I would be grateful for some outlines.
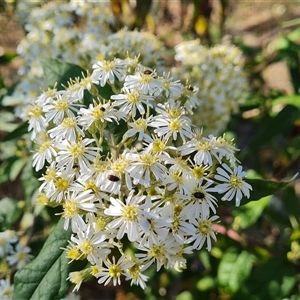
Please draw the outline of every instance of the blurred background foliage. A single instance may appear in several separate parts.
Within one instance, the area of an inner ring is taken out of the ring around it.
[[[234,115],[224,132],[235,140],[240,151],[239,158],[248,171],[248,177],[279,181],[294,178],[287,188],[273,195],[237,208],[219,207],[218,212],[223,225],[218,225],[218,240],[209,254],[205,249],[189,256],[186,270],[180,273],[164,270],[157,272],[152,268],[148,273],[150,277],[145,290],[123,284],[119,287],[103,287],[92,282],[84,283],[79,293],[84,300],[103,299],[128,299],[225,300],[233,299],[300,300],[300,182],[298,177],[300,154],[300,1],[244,1],[222,0],[217,1],[201,0],[162,1],[140,0],[110,0],[111,8],[118,21],[115,30],[126,26],[131,29],[148,30],[158,36],[168,49],[166,60],[171,65],[174,45],[183,40],[199,38],[203,44],[212,45],[229,40],[241,49],[245,57],[250,90],[246,103],[241,108],[241,113]],[[33,256],[38,253],[55,222],[52,208],[38,208],[33,205],[37,188],[39,175],[32,170],[30,156],[31,147],[27,134],[27,124],[20,125],[20,121],[14,117],[14,105],[2,105],[3,96],[11,94],[18,79],[18,58],[15,49],[25,32],[15,15],[15,11],[22,1],[8,2],[0,1],[0,106],[1,110],[0,127],[1,149],[0,164],[0,231],[13,228],[21,235],[24,243],[31,245]],[[43,2],[35,2],[36,7]]]

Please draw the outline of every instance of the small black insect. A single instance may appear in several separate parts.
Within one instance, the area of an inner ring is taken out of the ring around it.
[[[120,180],[120,178],[114,175],[108,175],[107,179],[113,182],[116,182]]]
[[[193,195],[194,197],[199,199],[203,199],[205,196],[203,193],[199,192],[195,192]]]
[[[151,75],[153,72],[149,70],[145,70],[143,73],[146,75]]]
[[[103,112],[105,112],[107,110],[103,107],[102,107],[99,109]]]
[[[186,88],[190,91],[194,91],[194,88],[190,85]]]

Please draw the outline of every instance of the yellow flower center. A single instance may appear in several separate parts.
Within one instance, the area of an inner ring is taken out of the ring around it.
[[[64,212],[63,213],[63,217],[66,218],[71,218],[75,215],[78,214],[79,210],[78,203],[76,200],[71,199],[67,199],[65,203],[63,205]]]
[[[179,119],[175,119],[173,120],[169,123],[169,127],[171,131],[179,131],[181,127],[181,125],[179,121]]]
[[[146,120],[142,119],[140,119],[134,122],[135,126],[136,129],[139,130],[143,130],[144,128],[144,131],[147,127],[147,125]]]
[[[80,250],[86,255],[90,254],[94,251],[94,247],[92,243],[88,240],[86,240],[86,242],[85,240],[81,246],[80,245]]]
[[[68,146],[68,149],[70,153],[74,158],[78,158],[82,157],[85,152],[86,148],[80,143],[82,142],[78,142],[78,143]]]
[[[205,173],[205,169],[200,166],[196,166],[193,170],[193,174],[196,179],[198,179],[202,178]]]
[[[207,141],[199,141],[196,146],[197,150],[200,151],[206,151],[204,152],[211,150],[211,146],[209,142]]]
[[[104,231],[105,228],[107,223],[106,218],[105,218],[102,216],[98,216],[96,217],[95,226],[95,230],[98,231]]]
[[[128,102],[134,104],[138,102],[139,100],[139,93],[135,92],[132,92],[128,94]]]
[[[125,173],[126,168],[128,167],[128,162],[123,158],[121,158],[119,159],[113,163],[112,167],[112,171],[115,173],[120,175]]]
[[[62,125],[63,127],[68,129],[75,128],[76,126],[76,119],[71,117],[68,117],[64,119],[62,123]]]
[[[29,118],[32,117],[38,117],[43,115],[42,107],[38,106],[39,105],[34,105],[34,107],[30,110],[28,110],[27,115]]]
[[[59,111],[65,111],[69,108],[69,104],[68,99],[67,97],[63,97],[62,99],[57,100],[57,102],[55,104],[55,108]]]
[[[68,250],[66,256],[69,259],[74,260],[78,260],[81,256],[82,255],[80,251],[77,247],[73,247],[69,249]]]
[[[156,138],[153,142],[153,151],[158,152],[160,152],[164,150],[166,146],[166,144],[164,142],[157,138],[157,140]]]
[[[123,218],[127,221],[136,221],[138,216],[138,211],[137,207],[133,206],[128,206],[124,208],[123,213]]]
[[[110,266],[108,272],[109,270],[109,275],[113,278],[119,278],[121,275],[121,267],[117,265],[114,265],[114,264]]]
[[[163,258],[165,256],[165,252],[163,246],[164,245],[154,245],[149,249],[148,254],[148,256],[156,258]]]
[[[61,178],[57,178],[59,179],[55,182],[55,186],[58,190],[62,191],[66,191],[69,187],[69,181],[65,179]]]
[[[181,112],[180,109],[174,108],[173,109],[169,109],[168,112],[169,116],[172,118],[179,118],[177,117],[181,116]]]
[[[210,220],[202,220],[204,221],[200,221],[198,227],[199,232],[200,232],[204,235],[208,235],[212,230],[212,224]]]
[[[241,189],[242,187],[242,178],[239,177],[235,175],[231,175],[230,177],[229,184],[233,189]]]
[[[156,160],[156,156],[151,155],[146,153],[145,153],[141,155],[140,158],[142,162],[145,166],[151,167],[155,162]]]
[[[49,140],[44,141],[42,144],[38,144],[39,146],[38,152],[41,153],[43,153],[51,147],[51,141]]]
[[[181,184],[182,184],[183,180],[181,171],[172,171],[174,172],[170,172],[170,176],[173,178],[176,183]]]
[[[105,60],[104,62],[103,60],[102,69],[103,71],[108,72],[114,70],[115,65],[114,61],[109,61]]]
[[[94,108],[91,113],[93,117],[97,120],[100,120],[103,116],[105,111],[103,107],[99,106],[98,106]]]

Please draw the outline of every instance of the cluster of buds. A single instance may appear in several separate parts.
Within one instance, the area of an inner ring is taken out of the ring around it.
[[[175,47],[175,59],[180,63],[179,67],[173,69],[173,75],[182,80],[188,80],[191,85],[196,84],[201,86],[198,95],[201,104],[192,117],[194,124],[203,127],[205,133],[220,134],[226,127],[233,114],[239,112],[239,106],[245,102],[248,89],[248,82],[244,68],[244,62],[243,55],[240,49],[233,45],[217,45],[210,47],[202,45],[199,40],[183,41]],[[198,118],[198,114],[201,114],[201,118]]]
[[[188,114],[200,105],[197,95],[198,88],[184,85],[166,74],[158,74],[155,70],[140,64],[137,57],[122,59],[100,60],[92,66],[93,72],[70,82],[64,90],[49,89],[41,94],[28,114],[32,138],[37,147],[33,160],[33,166],[38,170],[43,170],[37,203],[54,207],[60,207],[65,229],[71,228],[73,233],[66,249],[66,255],[71,261],[86,259],[90,265],[86,269],[69,274],[69,280],[76,285],[74,290],[78,290],[82,282],[92,274],[100,284],[120,284],[122,277],[145,289],[147,277],[144,271],[155,264],[157,272],[162,266],[179,270],[186,266],[186,255],[204,247],[210,251],[216,238],[214,223],[218,222],[217,207],[219,201],[234,201],[238,206],[243,197],[250,197],[251,186],[243,180],[246,175],[235,156],[236,147],[223,136],[205,135],[193,124]],[[109,87],[112,95],[104,99],[102,92]]]

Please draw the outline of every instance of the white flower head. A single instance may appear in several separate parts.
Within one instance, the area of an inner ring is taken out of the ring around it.
[[[246,172],[242,170],[242,166],[234,166],[233,171],[227,164],[223,163],[222,166],[217,168],[217,175],[215,175],[215,179],[223,183],[217,185],[215,188],[216,191],[221,194],[226,194],[222,198],[222,200],[230,201],[235,198],[236,206],[239,206],[241,200],[244,196],[248,198],[250,197],[250,190],[252,190],[252,186],[243,180],[246,175]]]

